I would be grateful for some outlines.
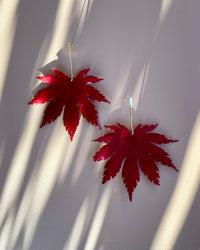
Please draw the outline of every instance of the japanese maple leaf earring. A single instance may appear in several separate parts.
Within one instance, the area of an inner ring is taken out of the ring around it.
[[[131,129],[128,128],[118,123],[117,125],[105,126],[110,132],[99,138],[93,141],[102,142],[106,143],[100,149],[93,157],[94,161],[108,160],[107,161],[104,168],[103,178],[102,182],[103,184],[109,180],[110,178],[114,178],[119,171],[122,167],[122,175],[123,181],[128,192],[129,198],[132,202],[132,193],[140,179],[140,175],[139,168],[147,177],[150,181],[159,186],[159,177],[158,168],[156,163],[160,163],[167,166],[172,168],[178,172],[177,168],[173,164],[167,152],[155,144],[159,144],[177,142],[177,140],[172,140],[165,137],[167,136],[156,133],[151,133],[159,124],[153,125],[145,125],[139,124],[133,131],[132,122],[132,114],[131,117]],[[131,113],[132,111],[132,105],[131,107]],[[132,103],[132,98],[130,102]]]
[[[90,68],[82,70],[74,77],[73,76],[71,54],[70,43],[68,43],[68,47],[70,62],[71,77],[56,69],[52,69],[54,74],[46,75],[37,78],[48,85],[47,87],[38,91],[29,104],[42,104],[48,102],[47,106],[45,110],[41,127],[54,121],[61,113],[64,109],[63,116],[63,121],[66,131],[69,133],[71,141],[79,124],[80,114],[90,123],[100,128],[98,121],[98,114],[92,101],[105,102],[109,103],[102,93],[91,85],[102,80],[92,75],[87,75],[90,69]]]

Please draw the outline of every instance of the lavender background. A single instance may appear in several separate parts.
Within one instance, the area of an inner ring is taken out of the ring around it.
[[[84,0],[62,0],[58,1],[48,0],[1,0],[0,5],[0,18],[2,26],[0,28],[1,71],[0,78],[1,89],[0,172],[0,250],[66,250],[81,249],[90,250],[94,249],[103,250],[172,250],[199,250],[200,246],[200,192],[199,188],[200,164],[199,155],[200,141],[198,124],[200,100],[200,35],[199,31],[200,15],[200,0],[172,0],[168,1],[154,0],[95,0],[86,2],[83,13],[79,22],[80,13]],[[62,117],[55,122],[39,130],[44,105],[30,107],[27,104],[39,83],[35,77],[48,72],[55,67],[69,74],[69,61],[66,43],[71,42],[76,35],[72,47],[72,57],[74,73],[91,66],[91,73],[105,80],[95,86],[102,91],[111,102],[111,105],[100,103],[95,104],[99,112],[99,120],[101,125],[119,122],[129,127],[129,103],[122,98],[132,96],[134,108],[133,117],[134,124],[143,123],[159,123],[158,132],[180,141],[163,147],[169,152],[180,173],[159,164],[161,186],[154,186],[141,173],[141,180],[133,194],[133,202],[130,203],[120,175],[103,186],[101,182],[104,162],[94,164],[92,157],[100,145],[91,141],[106,132],[92,126],[82,119],[72,143],[62,124]],[[185,213],[182,217],[183,207],[175,206],[172,214],[183,219],[176,230],[174,225],[160,228],[160,224],[173,196],[185,168],[187,174],[179,194],[180,202],[187,202]],[[193,161],[185,158],[191,152],[191,133],[196,140],[193,144],[195,152]],[[155,243],[159,230],[161,243]],[[192,192],[187,194],[193,184]],[[189,203],[187,197],[191,198]]]

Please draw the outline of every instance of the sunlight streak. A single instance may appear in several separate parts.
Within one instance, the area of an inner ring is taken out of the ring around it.
[[[72,39],[71,44],[72,46],[74,43],[74,42],[79,35],[83,30],[87,20],[89,12],[90,12],[92,5],[94,0],[81,0],[79,4],[79,10],[78,8],[77,13],[79,13],[79,16],[77,26],[75,29]]]
[[[200,128],[200,112],[199,112],[189,141],[183,162],[181,171],[174,191],[172,196],[159,227],[152,243],[151,250],[158,250],[162,249],[169,250],[173,249],[174,245],[183,226],[191,207],[200,183]]]
[[[22,183],[26,170],[32,148],[37,131],[40,122],[42,109],[36,111],[33,107],[30,107],[27,115],[25,121],[26,126],[23,131],[15,151],[8,173],[0,201],[0,225],[1,225],[7,212],[11,209],[14,203],[17,199]]]
[[[1,168],[4,154],[5,148],[5,140],[3,140],[1,141],[0,150],[0,168]]]
[[[70,23],[69,21],[71,17],[71,13],[73,5],[73,0],[67,0],[69,1],[61,0],[60,0],[55,19],[53,29],[53,33],[51,42],[49,47],[47,53],[46,57],[43,63],[44,63],[44,65],[48,63],[55,58],[56,53],[64,46],[66,37],[67,37],[68,31],[69,31]]]
[[[95,247],[97,243],[105,218],[109,203],[111,194],[111,185],[107,185],[103,194],[100,201],[95,214],[87,239],[84,250],[88,250],[88,249],[92,250],[96,248]]]
[[[3,229],[1,230],[0,237],[0,249],[3,250],[7,250],[8,248],[9,241],[10,239],[10,235],[12,231],[12,225],[14,218],[14,213],[12,209],[9,213],[7,218],[6,219]]]
[[[165,19],[173,3],[173,0],[162,0],[161,8],[160,13],[160,22],[163,22]]]
[[[19,208],[15,217],[15,220],[12,226],[12,233],[9,240],[9,249],[14,249],[16,243],[20,233],[23,227],[25,221],[28,215],[29,210],[31,205],[31,201],[34,190],[34,182],[36,174],[34,171],[29,181],[28,185],[25,191],[21,202]]]
[[[138,107],[140,101],[142,97],[143,93],[145,87],[148,74],[149,68],[149,64],[145,64],[139,76],[136,84],[135,85],[134,90],[132,95],[133,101],[133,107],[134,111],[136,111]]]
[[[106,250],[103,244],[102,246],[99,246],[101,247],[97,250]]]
[[[82,118],[80,118],[80,120],[79,125],[73,138],[73,142],[70,143],[70,148],[69,146],[66,150],[66,156],[59,172],[59,174],[58,179],[61,184],[64,181],[69,169],[70,169],[70,166],[74,157],[74,155],[76,151],[78,142],[79,142],[80,133],[82,129],[83,124],[82,122]]]
[[[64,246],[63,250],[73,249],[76,250],[80,249],[80,244],[82,237],[85,237],[85,234],[83,233],[87,232],[89,223],[93,215],[94,210],[97,199],[98,191],[99,186],[97,186],[92,189],[91,193],[87,195],[87,196],[84,200],[75,219],[73,227],[65,244],[65,248]]]
[[[110,106],[109,109],[110,113],[111,113],[116,110],[120,108],[121,107],[121,103],[125,97],[123,91],[124,93],[124,87],[127,82],[128,82],[132,66],[132,62],[134,57],[134,51],[131,51],[129,56],[126,61],[126,64],[122,65],[122,67],[118,77],[117,89],[118,91],[116,92],[120,94],[116,95],[115,95],[111,98],[113,99],[109,106]]]
[[[78,154],[76,154],[76,160],[74,166],[74,170],[71,183],[74,185],[77,183],[78,179],[80,176],[82,171],[83,171],[85,160],[85,156],[87,156],[89,152],[91,144],[87,142],[92,140],[89,138],[92,138],[93,130],[87,129],[85,133],[84,132],[84,137],[82,139],[81,144],[81,148]]]
[[[14,40],[17,22],[17,17],[16,17],[19,0],[1,0],[0,3],[0,36],[1,40],[0,43],[0,52],[2,63],[1,61],[0,74],[0,102],[1,104],[1,99],[4,86],[4,84],[7,72],[11,54],[12,49],[13,45],[13,40]]]
[[[88,208],[89,210],[89,197],[87,196],[84,200],[81,206],[75,221],[73,227],[71,234],[70,234],[68,239],[66,245],[63,250],[75,250],[79,249],[79,243],[81,239],[82,232],[83,232],[87,216]]]
[[[34,64],[31,77],[30,76],[29,87],[29,93],[33,93],[33,89],[37,87],[41,82],[42,81],[38,80],[36,82],[36,76],[38,76],[38,70],[41,71],[39,70],[41,69],[37,69],[43,65],[44,57],[46,53],[46,48],[48,48],[48,43],[50,39],[50,35],[47,35],[43,41],[41,46],[39,50],[38,49],[38,54],[34,63]],[[46,73],[45,71],[44,73]]]
[[[69,140],[67,140],[66,132],[63,128],[63,124],[58,122],[55,127],[52,135],[47,147],[40,165],[37,171],[37,175],[34,180],[34,191],[32,195],[31,201],[31,205],[29,209],[29,215],[26,221],[26,227],[24,241],[24,245],[25,249],[29,249],[31,243],[39,220],[42,213],[43,212],[50,195],[55,184],[59,173],[59,167],[61,163],[62,157],[66,150],[67,143],[69,143]]]
[[[68,141],[67,135],[65,130],[64,132],[62,122],[61,120],[57,122],[55,127],[51,138],[47,146],[46,151],[44,155],[43,162],[44,168],[45,169],[41,170],[42,164],[41,159],[38,163],[37,161],[21,201],[16,217],[13,227],[12,234],[10,240],[10,248],[13,249],[16,243],[18,237],[23,227],[29,226],[30,233],[34,234],[34,230],[37,225],[36,220],[33,224],[35,225],[29,225],[30,217],[35,219],[35,212],[39,221],[39,213],[41,214],[47,200],[48,199],[54,184],[60,173],[60,166],[62,166],[61,162],[62,158],[61,154],[70,155],[70,149],[75,148],[76,150],[76,142],[78,139],[79,134],[73,138],[75,139],[77,137],[75,144]],[[37,207],[37,204],[34,205],[36,212],[31,210],[33,205],[33,197],[37,195],[36,185],[42,185],[47,185],[47,191],[45,188],[45,194],[38,190],[39,199],[45,199]],[[55,151],[56,153],[58,149],[60,156],[58,156],[52,160],[55,156]],[[41,183],[39,184],[38,183],[39,178],[44,178],[44,184],[42,183],[43,179],[41,179]],[[37,171],[43,171],[42,177],[40,177],[40,173]],[[48,178],[51,177],[50,180],[51,186],[49,186]],[[57,166],[54,165],[57,158]],[[66,159],[63,164],[67,164]],[[31,239],[27,245],[31,243]],[[57,147],[58,143],[61,144]],[[69,143],[70,143],[70,147],[68,147]],[[47,173],[45,176],[45,170]],[[62,179],[64,180],[65,175]],[[36,189],[36,194],[34,193]],[[37,211],[40,209],[42,211]],[[31,228],[32,226],[32,232]]]

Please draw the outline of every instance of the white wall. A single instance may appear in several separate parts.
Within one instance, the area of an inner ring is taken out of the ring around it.
[[[88,16],[84,23],[84,11],[72,48],[72,56],[74,73],[90,65],[92,74],[103,77],[104,81],[95,85],[111,100],[111,105],[97,103],[101,125],[119,122],[129,127],[129,105],[123,98],[133,96],[135,112],[133,114],[133,123],[160,123],[157,132],[166,134],[172,138],[177,138],[180,142],[168,145],[164,148],[169,152],[176,166],[180,170],[179,174],[164,166],[159,165],[161,186],[154,186],[141,174],[141,180],[133,194],[133,202],[129,201],[127,193],[122,183],[120,174],[106,184],[101,185],[103,162],[99,164],[93,162],[92,157],[99,145],[90,141],[104,134],[105,130],[101,131],[82,120],[72,143],[63,127],[61,119],[41,129],[39,125],[42,117],[43,105],[29,107],[27,103],[39,81],[34,78],[41,74],[38,69],[45,73],[53,66],[69,74],[69,64],[67,50],[67,42],[71,42],[76,31],[83,1],[79,0],[34,0],[8,1],[2,0],[0,4],[1,22],[0,32],[1,68],[1,131],[0,150],[0,249],[21,250],[70,250],[74,249],[123,250],[143,250],[150,249],[171,250],[198,250],[200,246],[200,224],[199,157],[198,150],[200,138],[198,134],[199,128],[194,122],[199,120],[200,88],[200,37],[199,32],[200,14],[200,0],[172,0],[168,1],[154,0],[91,0]],[[194,159],[189,156],[194,145]],[[140,87],[146,71],[142,93]]]

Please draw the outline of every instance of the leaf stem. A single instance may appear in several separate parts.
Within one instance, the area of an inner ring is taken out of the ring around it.
[[[130,122],[131,134],[133,134],[133,128],[132,115],[132,107],[133,109],[132,101],[132,97],[129,98],[130,110]]]
[[[71,81],[73,81],[73,72],[72,63],[71,50],[71,45],[72,44],[68,43],[68,47],[69,59],[70,67],[71,77]]]

